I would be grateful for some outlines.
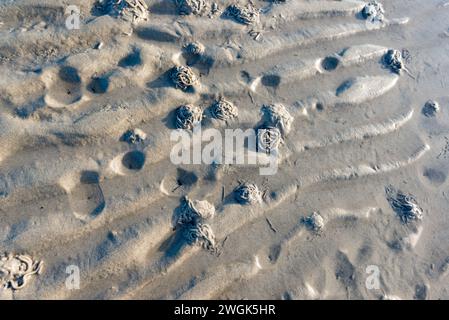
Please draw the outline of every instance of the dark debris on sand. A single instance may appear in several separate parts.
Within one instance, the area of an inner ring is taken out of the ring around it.
[[[423,212],[422,208],[418,204],[415,198],[411,194],[406,194],[390,185],[385,188],[387,200],[394,211],[396,212],[403,223],[407,223],[413,221],[417,221],[422,220]]]

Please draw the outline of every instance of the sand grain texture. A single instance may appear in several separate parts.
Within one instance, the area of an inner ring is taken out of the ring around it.
[[[94,0],[72,0],[81,10],[80,30],[66,29],[67,8],[57,0],[0,0],[0,252],[24,257],[26,261],[42,261],[46,266],[28,277],[25,285],[0,289],[1,299],[434,299],[449,299],[449,219],[447,210],[449,201],[449,65],[448,8],[439,0],[383,0],[384,20],[370,23],[362,16],[364,1],[303,0],[279,2],[253,1],[255,11],[225,10],[236,1],[199,1],[197,9],[169,0],[129,1],[132,7],[99,8]],[[280,134],[278,172],[272,176],[260,176],[258,165],[174,165],[170,159],[172,131],[181,127],[190,132],[201,121],[203,128],[230,129],[269,128]],[[404,219],[398,212],[408,206],[386,191],[396,189],[413,198],[413,212],[419,211],[419,219]],[[385,64],[385,55],[393,48],[403,55],[406,71],[396,72]],[[258,186],[255,202],[234,193],[241,184]],[[186,241],[185,227],[204,232],[213,242]],[[79,291],[66,286],[70,265],[80,269]],[[372,266],[378,266],[380,288],[371,289],[365,285]],[[183,199],[188,199],[189,215],[175,218]],[[251,2],[243,0],[238,5],[245,8]]]

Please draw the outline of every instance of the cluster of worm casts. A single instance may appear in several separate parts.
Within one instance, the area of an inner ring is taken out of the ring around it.
[[[35,261],[28,255],[14,255],[10,253],[0,254],[0,286],[4,288],[9,288],[13,290],[17,290],[21,289],[26,286],[30,277],[41,273],[43,268],[43,261]]]

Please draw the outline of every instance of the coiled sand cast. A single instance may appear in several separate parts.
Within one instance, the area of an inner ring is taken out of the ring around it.
[[[0,286],[6,288],[10,288],[14,290],[18,290],[24,288],[28,282],[29,279],[34,275],[41,274],[43,267],[43,261],[34,261],[33,258],[28,255],[15,255],[6,253],[0,255]]]
[[[201,123],[203,116],[203,110],[199,107],[188,104],[189,105],[183,105],[179,107],[176,111],[176,127],[179,129],[188,129],[192,130],[193,128]]]

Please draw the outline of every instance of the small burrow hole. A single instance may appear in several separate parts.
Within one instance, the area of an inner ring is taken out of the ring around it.
[[[138,170],[142,169],[145,163],[145,155],[143,152],[139,151],[135,150],[137,151],[131,151],[127,153],[123,156],[122,163],[125,167],[131,170]]]

